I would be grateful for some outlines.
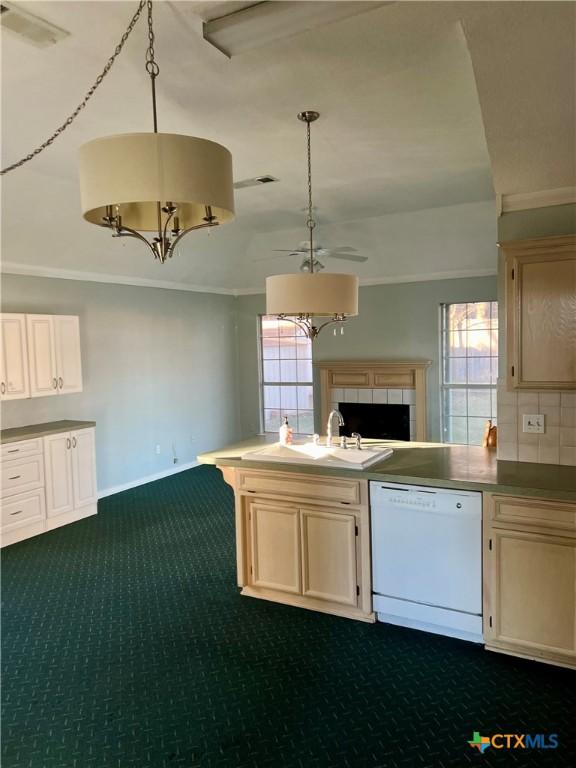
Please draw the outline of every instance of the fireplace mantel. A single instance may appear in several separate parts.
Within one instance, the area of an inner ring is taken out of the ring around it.
[[[322,425],[326,424],[331,402],[330,391],[334,388],[415,390],[415,404],[416,422],[415,437],[416,441],[425,441],[427,432],[426,397],[426,370],[432,361],[396,361],[374,360],[348,360],[346,361],[320,361],[314,364],[320,373],[321,395],[321,415]]]

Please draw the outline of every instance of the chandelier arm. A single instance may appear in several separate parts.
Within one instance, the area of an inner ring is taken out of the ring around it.
[[[171,256],[180,240],[188,233],[192,231],[207,228],[218,226],[220,222],[211,222],[194,226],[181,231],[172,242],[169,247],[168,252],[169,256]]]
[[[167,232],[170,222],[174,216],[175,210],[174,208],[172,211],[169,211],[168,215],[165,222],[163,231],[162,236],[163,241],[166,241],[167,237]]]
[[[146,0],[140,0],[138,7],[120,41],[116,47],[114,53],[108,60],[102,71],[86,94],[83,100],[61,125],[57,129],[49,138],[23,158],[1,170],[0,175],[3,175],[23,165],[31,160],[47,148],[69,127],[89,101],[112,67],[116,59],[121,52],[126,42],[138,20],[146,4]]]
[[[158,253],[154,247],[145,237],[135,230],[127,227],[122,226],[121,228],[115,230],[113,237],[132,237],[136,238],[145,243],[152,252],[154,256],[154,258],[158,258]]]
[[[310,331],[314,328],[311,324],[309,320],[303,320],[301,321],[295,318],[284,315],[280,315],[279,318],[285,321],[290,322],[295,325],[302,330],[307,337],[312,338]]]
[[[342,315],[343,316],[335,316],[331,319],[318,326],[316,330],[316,335],[318,335],[322,329],[332,324],[337,323],[343,323],[347,320],[346,316]]]

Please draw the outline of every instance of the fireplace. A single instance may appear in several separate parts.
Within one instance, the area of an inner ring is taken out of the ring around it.
[[[330,411],[338,407],[346,418],[348,429],[345,434],[355,431],[366,437],[375,435],[376,439],[396,439],[422,442],[427,440],[426,385],[426,369],[431,365],[429,361],[354,360],[320,361],[314,364],[320,376],[320,422],[324,429]],[[371,408],[382,405],[393,407],[381,409],[381,416]]]
[[[353,432],[359,433],[362,437],[395,440],[410,440],[410,410],[409,405],[399,404],[383,404],[339,402],[338,407],[345,421],[344,427],[339,427],[339,434],[350,437]]]

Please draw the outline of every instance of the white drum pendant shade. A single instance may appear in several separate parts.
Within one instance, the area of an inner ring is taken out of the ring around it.
[[[183,230],[206,223],[206,206],[210,206],[212,215],[219,224],[234,219],[232,160],[230,152],[220,144],[204,139],[176,134],[152,133],[134,133],[109,136],[91,141],[81,147],[79,153],[81,200],[83,215],[88,222],[105,226],[106,206],[119,206],[112,212],[121,216],[123,226],[139,231],[158,231],[157,203],[173,203],[177,208],[179,227]]]
[[[266,278],[266,313],[272,315],[298,316],[302,315],[328,317],[336,315],[354,316],[358,314],[358,277],[350,274],[318,273],[301,273],[277,275]]]

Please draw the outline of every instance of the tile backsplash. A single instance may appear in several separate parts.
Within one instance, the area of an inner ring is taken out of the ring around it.
[[[568,465],[576,465],[576,392],[530,391],[508,391],[504,384],[499,384],[497,400],[498,447],[497,451],[498,459],[514,461]],[[545,431],[541,434],[523,432],[523,414],[543,414],[545,422]]]

